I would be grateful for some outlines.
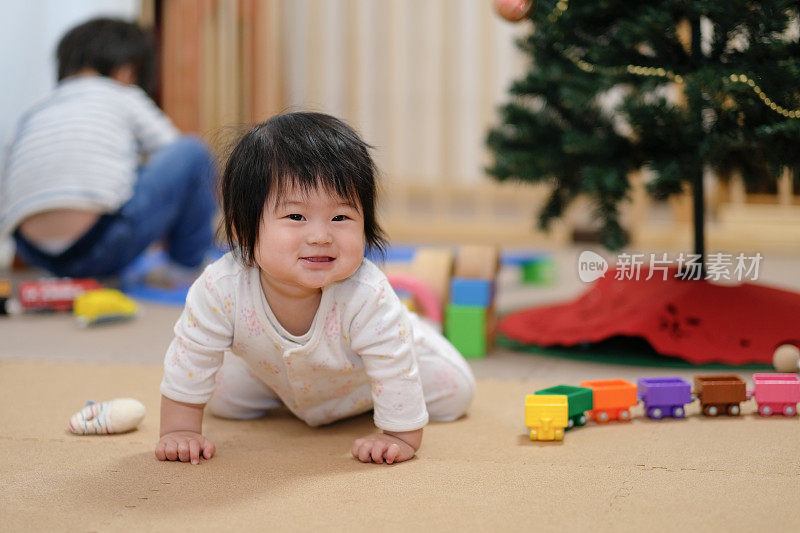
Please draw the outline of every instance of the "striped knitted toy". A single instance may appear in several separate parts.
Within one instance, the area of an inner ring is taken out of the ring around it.
[[[82,435],[93,434],[102,434],[121,433],[133,430],[140,424],[144,417],[146,412],[145,406],[137,400],[130,398],[121,398],[99,403],[87,402],[86,407],[72,416],[69,421],[69,428],[71,432]]]

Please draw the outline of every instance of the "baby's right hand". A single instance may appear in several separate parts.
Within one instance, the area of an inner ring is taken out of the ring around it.
[[[155,453],[157,460],[165,461],[163,460],[187,462],[191,461],[192,464],[198,464],[201,454],[206,459],[210,459],[214,454],[216,449],[214,444],[199,433],[188,431],[176,431],[162,435],[156,447]]]

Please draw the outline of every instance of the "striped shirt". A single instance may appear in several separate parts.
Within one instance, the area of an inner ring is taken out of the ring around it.
[[[179,133],[169,119],[139,87],[121,84],[109,78],[98,76],[77,76],[62,81],[49,96],[26,112],[19,121],[15,135],[9,146],[3,172],[0,176],[0,236],[11,232],[28,216],[51,209],[82,209],[114,212],[132,196],[141,157],[155,151],[176,139]]]

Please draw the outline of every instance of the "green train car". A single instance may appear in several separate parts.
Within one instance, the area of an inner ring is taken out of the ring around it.
[[[568,424],[566,429],[568,430],[576,426],[584,426],[587,421],[587,417],[586,412],[593,410],[593,393],[592,389],[568,385],[558,385],[537,391],[533,394],[540,395],[566,395],[568,402]]]

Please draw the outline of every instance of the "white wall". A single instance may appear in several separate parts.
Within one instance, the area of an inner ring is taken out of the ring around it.
[[[0,0],[0,103],[0,143],[4,149],[0,151],[0,170],[4,165],[5,148],[14,132],[14,127],[19,117],[28,107],[47,94],[54,85],[56,78],[55,47],[59,39],[70,27],[95,16],[113,16],[134,20],[140,15],[140,0]],[[6,265],[12,252],[7,243],[0,242],[0,267]]]
[[[71,27],[87,19],[101,15],[117,16],[133,20],[138,17],[140,10],[140,0],[0,0],[0,70],[3,74],[0,89],[0,138],[5,146],[12,134],[15,121],[25,109],[47,93],[55,85],[56,71],[54,49],[61,36]]]

